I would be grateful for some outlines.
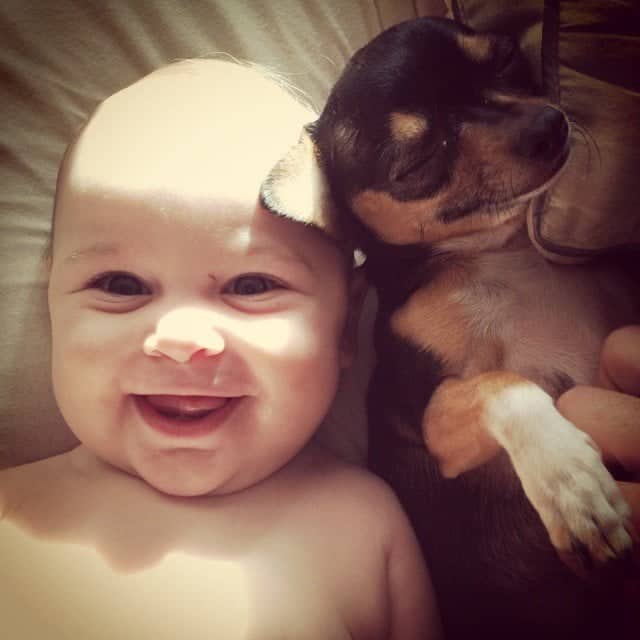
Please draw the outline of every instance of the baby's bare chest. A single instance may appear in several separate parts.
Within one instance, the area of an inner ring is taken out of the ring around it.
[[[291,557],[267,563],[258,549],[246,556],[228,557],[195,554],[183,551],[172,551],[148,566],[134,571],[124,571],[108,563],[96,550],[84,545],[46,541],[27,536],[6,523],[0,523],[0,546],[3,558],[3,577],[0,583],[0,620],[9,637],[86,638],[91,640],[117,638],[223,638],[227,639],[304,638],[349,638],[347,631],[331,598],[321,584],[314,584],[313,575]]]
[[[250,491],[246,498],[174,500],[152,492],[143,484],[122,474],[109,473],[69,492],[63,481],[49,491],[21,491],[20,501],[7,494],[7,504],[15,506],[0,523],[0,555],[3,564],[0,585],[0,621],[13,637],[85,638],[89,640],[119,638],[217,638],[250,640],[351,638],[354,622],[363,618],[376,620],[375,606],[381,598],[374,580],[352,584],[354,573],[350,564],[358,548],[336,532],[328,532],[313,508],[300,509],[281,492],[262,491],[254,500]],[[33,485],[43,489],[38,475]]]

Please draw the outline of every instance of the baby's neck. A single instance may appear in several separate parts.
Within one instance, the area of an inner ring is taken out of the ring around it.
[[[168,552],[205,553],[223,558],[246,545],[253,545],[305,491],[305,480],[314,475],[313,468],[322,465],[323,455],[313,448],[306,449],[299,457],[264,481],[242,491],[221,496],[177,497],[161,493],[139,478],[108,464],[81,445],[70,452],[12,470],[4,489],[7,505],[6,519],[39,539],[94,546],[116,570],[130,571],[153,565]]]

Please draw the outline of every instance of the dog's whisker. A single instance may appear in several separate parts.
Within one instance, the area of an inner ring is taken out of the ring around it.
[[[509,172],[510,190],[509,198],[511,199],[516,197],[516,189],[513,180],[513,172]]]
[[[573,130],[579,135],[587,149],[587,170],[590,171],[591,169],[592,149],[597,155],[599,167],[602,165],[602,159],[598,143],[593,135],[586,127],[575,121],[571,120],[570,122]]]

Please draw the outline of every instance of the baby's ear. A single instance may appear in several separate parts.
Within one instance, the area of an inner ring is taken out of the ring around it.
[[[331,198],[327,180],[322,167],[319,151],[312,137],[313,123],[304,126],[297,143],[278,161],[262,184],[260,196],[262,204],[273,213],[307,224],[314,225],[335,238],[339,235],[334,204]]]

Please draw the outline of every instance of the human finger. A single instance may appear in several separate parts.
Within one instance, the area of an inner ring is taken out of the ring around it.
[[[605,461],[615,462],[626,470],[640,479],[640,399],[620,392],[588,386],[577,386],[564,393],[558,400],[556,405],[561,414],[579,428],[589,434],[600,449]]]
[[[618,482],[618,485],[622,494],[631,510],[630,521],[635,530],[634,534],[636,538],[636,542],[640,542],[637,538],[639,531],[640,533],[640,483],[634,482]]]
[[[598,380],[602,386],[636,396],[640,396],[640,325],[630,325],[614,331],[607,337],[602,348]]]

